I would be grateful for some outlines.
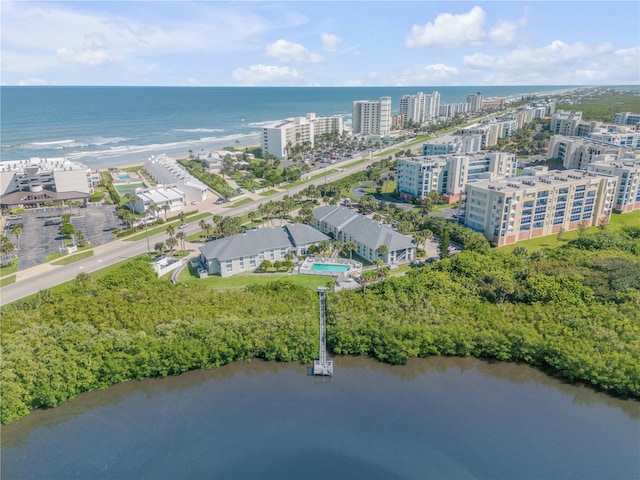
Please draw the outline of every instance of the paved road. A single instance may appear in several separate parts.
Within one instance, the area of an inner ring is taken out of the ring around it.
[[[36,293],[41,290],[72,280],[81,272],[89,273],[146,252],[148,248],[146,238],[138,241],[131,241],[117,240],[95,247],[93,256],[67,265],[59,265],[43,264],[17,272],[16,283],[3,287],[0,291],[0,300],[3,305]],[[227,216],[240,216],[258,208],[258,206],[272,200],[280,200],[286,195],[292,195],[301,191],[312,183],[319,185],[332,182],[356,172],[366,169],[369,161],[362,164],[349,168],[345,172],[339,171],[346,166],[342,164],[337,171],[335,165],[327,169],[325,177],[297,186],[267,197],[260,197],[250,204],[233,208],[225,208],[219,205],[206,205],[205,211],[214,214],[221,214]],[[152,250],[156,242],[167,240],[166,233],[161,233],[149,237],[149,245]],[[201,231],[197,221],[185,227],[185,234],[190,235]]]

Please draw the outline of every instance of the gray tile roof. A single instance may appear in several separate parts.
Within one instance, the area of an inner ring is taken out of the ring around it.
[[[284,227],[288,232],[291,240],[294,246],[307,245],[307,244],[316,243],[326,240],[331,240],[328,236],[308,225],[296,223],[287,225]]]
[[[322,206],[313,210],[314,218],[332,225],[352,238],[357,242],[370,248],[375,250],[382,245],[386,245],[389,251],[401,250],[415,247],[411,238],[396,231],[391,228],[361,215],[341,206]]]
[[[221,261],[240,257],[256,255],[261,251],[265,250],[278,249],[285,247],[291,247],[291,242],[287,233],[283,227],[270,227],[251,230],[244,233],[211,241],[199,248],[200,252],[208,259],[215,258]]]

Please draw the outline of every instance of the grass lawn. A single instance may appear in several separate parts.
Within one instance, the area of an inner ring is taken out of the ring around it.
[[[0,287],[2,287],[15,283],[16,279],[16,274],[8,276],[0,279]]]
[[[150,236],[166,231],[168,226],[172,226],[177,227],[181,223],[178,221],[176,222],[166,223],[162,225],[149,229],[148,234]],[[190,223],[201,220],[201,219],[210,217],[212,215],[209,213],[202,213],[195,215],[186,217],[185,220],[186,223]],[[125,241],[135,241],[143,239],[147,237],[147,233],[143,230],[142,232],[122,239]]]
[[[93,256],[94,253],[93,250],[89,250],[79,253],[71,255],[66,255],[62,258],[56,261],[51,262],[52,265],[65,265]]]
[[[6,265],[7,266],[0,267],[0,277],[5,276],[16,273],[18,268],[18,262],[17,260],[13,260]]]
[[[223,208],[234,208],[243,205],[248,204],[253,202],[254,200],[250,198],[245,198],[238,201],[228,205]],[[271,192],[278,193],[274,191],[273,191]]]
[[[273,189],[269,189],[271,190],[268,190],[259,194],[259,195],[264,197],[279,193],[278,190]]]
[[[507,251],[511,251],[517,247],[522,246],[526,248],[530,251],[538,250],[542,248],[555,247],[560,246],[568,242],[577,238],[579,234],[579,230],[571,230],[573,231],[564,232],[559,241],[557,234],[517,242],[517,243],[505,246],[499,248]],[[606,228],[612,230],[619,230],[626,225],[636,225],[640,224],[640,209],[636,211],[624,214],[612,214],[610,223]],[[598,227],[594,226],[586,229],[585,234],[592,234],[598,231]]]
[[[381,188],[381,194],[391,194],[395,192],[396,186],[396,180],[384,182]],[[376,194],[378,186],[376,185],[365,188],[365,192],[371,194]]]
[[[287,279],[295,283],[295,284],[315,289],[319,286],[326,286],[331,277],[324,276],[276,273],[248,274],[240,274],[225,278],[214,275],[201,279],[199,279],[191,274],[186,267],[177,279],[181,283],[195,283],[221,289],[233,289],[244,288],[250,285],[263,285],[270,282]]]

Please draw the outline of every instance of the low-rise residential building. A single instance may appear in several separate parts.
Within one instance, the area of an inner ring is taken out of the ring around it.
[[[396,191],[404,200],[422,199],[431,191],[435,191],[450,204],[458,200],[464,192],[465,183],[492,176],[499,176],[510,177],[516,175],[517,167],[517,161],[514,154],[506,152],[482,152],[475,154],[459,155],[455,154],[435,156],[426,156],[419,158],[399,158],[396,175]]]
[[[335,240],[346,243],[353,241],[357,247],[355,251],[361,257],[372,262],[376,258],[382,259],[385,264],[397,264],[411,262],[415,255],[415,246],[411,238],[375,221],[341,206],[323,206],[313,209],[314,227],[318,230],[330,236]]]
[[[614,197],[618,180],[615,176],[576,170],[550,171],[547,175],[519,177],[515,179],[483,180],[466,184],[465,198],[460,203],[459,221],[466,226],[484,234],[487,239],[499,246],[510,244],[526,239],[554,234],[563,231],[574,230],[582,227],[598,225],[609,221],[614,204]]]
[[[184,192],[175,185],[160,185],[152,188],[136,189],[135,193],[136,197],[136,202],[133,206],[133,210],[137,213],[141,213],[146,212],[152,204],[157,207],[162,211],[165,211],[165,204],[167,212],[174,212],[183,209],[186,205],[186,197]]]
[[[605,126],[595,130],[588,135],[588,138],[597,141],[625,148],[632,148],[636,149],[640,148],[640,131],[633,127],[609,126]]]
[[[4,207],[39,205],[49,202],[76,201],[87,201],[94,191],[94,186],[90,169],[86,165],[63,158],[55,158],[45,159],[36,157],[27,160],[0,162],[0,204]]]
[[[636,153],[628,153],[620,157],[603,155],[598,157],[588,167],[589,171],[602,174],[612,175],[618,178],[617,189],[614,198],[614,208],[621,213],[625,213],[640,209],[640,154]]]
[[[248,230],[243,233],[211,241],[199,248],[200,252],[199,260],[207,274],[215,274],[224,277],[244,272],[256,270],[265,259],[271,262],[286,260],[287,254],[298,255],[305,255],[308,247],[330,238],[310,226],[302,224],[292,224],[281,227],[270,227]]]
[[[143,168],[157,184],[168,185],[174,185],[184,192],[186,202],[202,202],[206,200],[208,195],[208,187],[202,182],[190,174],[185,167],[180,164],[174,159],[163,154],[156,157],[152,156],[146,161]]]

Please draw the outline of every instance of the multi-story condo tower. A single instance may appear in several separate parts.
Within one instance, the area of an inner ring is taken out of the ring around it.
[[[535,237],[550,235],[565,230],[572,230],[587,226],[594,226],[609,221],[614,203],[614,196],[618,179],[614,176],[575,170],[553,171],[537,177],[519,177],[515,179],[483,180],[466,184],[465,198],[460,202],[459,221],[466,226],[483,233],[488,240],[500,246]]]
[[[467,102],[469,105],[469,112],[474,113],[475,113],[479,112],[482,108],[482,94],[479,92],[467,96]]]
[[[459,200],[466,183],[484,178],[496,176],[516,176],[517,161],[513,153],[501,152],[481,152],[476,154],[460,155],[453,154],[436,156],[427,156],[419,158],[399,158],[396,175],[397,183],[396,189],[401,198],[408,200],[424,198],[431,191],[435,191],[450,203]]]
[[[618,125],[625,125],[634,126],[640,124],[640,113],[622,112],[614,114],[613,118],[612,123]]]
[[[556,158],[562,160],[564,168],[571,169],[586,169],[596,156],[604,154],[621,155],[624,153],[625,149],[621,147],[583,137],[572,137],[560,135],[553,135],[550,140],[549,149],[547,155],[548,159]]]
[[[353,101],[352,118],[352,130],[353,134],[370,135],[383,136],[389,134],[391,129],[391,97],[381,97],[378,101],[367,100]]]
[[[281,159],[286,158],[291,148],[296,145],[308,142],[313,146],[315,141],[316,136],[329,133],[334,133],[342,134],[343,130],[343,126],[342,117],[338,116],[320,117],[316,117],[315,113],[309,113],[304,117],[296,117],[278,122],[263,128],[261,141],[263,155],[270,153]]]
[[[618,177],[618,183],[617,190],[614,197],[614,208],[622,213],[630,212],[635,210],[640,209],[640,154],[630,152],[620,157],[616,156],[604,155],[596,157],[595,161],[588,165],[588,170],[596,173],[612,175]]]

